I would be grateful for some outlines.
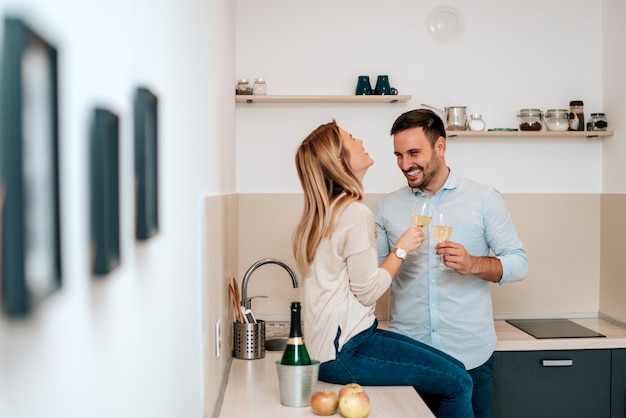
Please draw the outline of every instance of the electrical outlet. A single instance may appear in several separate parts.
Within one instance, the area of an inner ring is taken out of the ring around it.
[[[220,319],[218,319],[215,324],[215,351],[216,357],[220,357],[221,347],[221,328]]]

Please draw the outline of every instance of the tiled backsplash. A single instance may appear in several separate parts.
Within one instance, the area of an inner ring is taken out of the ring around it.
[[[288,337],[290,329],[290,321],[267,321],[265,327],[266,339],[280,337]]]

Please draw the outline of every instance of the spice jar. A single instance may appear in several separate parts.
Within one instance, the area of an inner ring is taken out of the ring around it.
[[[251,95],[252,93],[252,88],[249,83],[247,79],[243,78],[245,79],[242,79],[238,80],[237,85],[236,94],[239,95]]]
[[[253,86],[253,94],[256,95],[265,95],[266,93],[266,84],[264,79],[260,78],[256,79]]]
[[[526,109],[520,109],[518,114],[519,122],[519,129],[522,131],[540,131],[542,128],[542,119],[543,115],[540,109],[533,109],[530,108]]]
[[[570,126],[569,130],[574,131],[585,131],[584,112],[583,101],[575,100],[570,102],[570,107],[569,122]]]
[[[485,128],[485,123],[480,114],[470,114],[470,119],[468,123],[469,129],[472,131],[483,131]]]
[[[569,111],[566,109],[547,109],[545,116],[545,121],[546,127],[548,131],[566,131],[570,128],[569,121]]]
[[[605,113],[592,113],[589,125],[590,128],[587,130],[598,131],[606,131],[608,126],[607,117],[606,119]]]

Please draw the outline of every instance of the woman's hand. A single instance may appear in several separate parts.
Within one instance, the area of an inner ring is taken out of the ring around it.
[[[412,227],[405,231],[396,243],[396,247],[404,249],[407,253],[413,251],[421,246],[424,240],[424,233],[422,228],[416,227]]]

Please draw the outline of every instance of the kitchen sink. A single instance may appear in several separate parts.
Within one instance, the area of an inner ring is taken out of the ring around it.
[[[267,339],[265,342],[265,350],[268,351],[284,351],[287,342],[287,338],[270,338],[272,339]]]

